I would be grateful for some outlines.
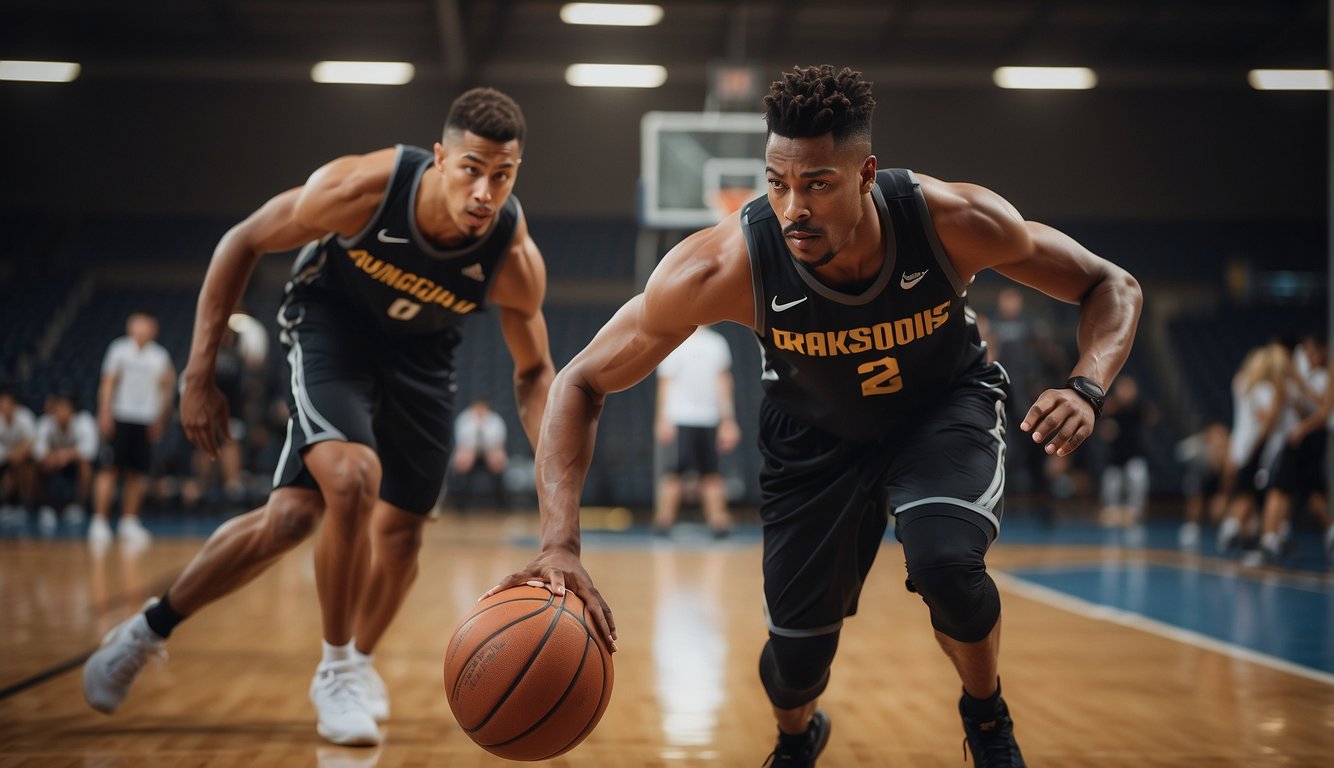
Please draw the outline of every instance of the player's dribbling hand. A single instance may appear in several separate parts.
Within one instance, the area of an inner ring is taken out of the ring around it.
[[[1033,441],[1040,444],[1045,443],[1045,452],[1050,455],[1067,456],[1076,450],[1093,431],[1096,415],[1091,404],[1073,390],[1062,388],[1045,390],[1028,411],[1020,425],[1022,431],[1031,432]]]
[[[615,623],[611,610],[596,588],[578,556],[568,550],[560,549],[545,550],[523,569],[503,579],[483,595],[479,601],[506,589],[523,585],[545,587],[556,595],[563,595],[566,589],[572,590],[585,603],[594,622],[611,652],[618,652]]]
[[[229,423],[229,410],[225,397],[212,379],[200,381],[186,375],[181,393],[180,408],[181,426],[190,442],[213,459],[219,456],[219,434],[226,440],[230,440]]]

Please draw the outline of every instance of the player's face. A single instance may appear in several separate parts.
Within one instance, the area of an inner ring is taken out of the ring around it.
[[[499,142],[481,137],[469,131],[447,134],[442,142],[435,145],[436,168],[441,174],[441,184],[447,214],[457,229],[467,238],[478,239],[488,231],[512,192],[521,158],[521,147],[518,141]]]
[[[766,147],[766,167],[769,201],[778,218],[789,249],[794,258],[812,269],[830,263],[847,242],[863,216],[862,195],[869,193],[875,170],[874,159],[860,142],[850,141],[840,148],[830,133],[819,137],[789,138],[770,133]]]

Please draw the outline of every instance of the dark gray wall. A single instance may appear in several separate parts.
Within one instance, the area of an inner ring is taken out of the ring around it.
[[[1030,217],[1049,219],[1194,219],[1321,218],[1325,216],[1326,95],[1321,93],[1260,93],[1241,88],[1179,91],[1104,89],[1075,93],[980,90],[879,90],[875,145],[882,166],[906,165],[946,179],[975,181],[999,190]],[[64,86],[0,83],[0,208],[14,210],[130,211],[242,215],[287,186],[300,184],[314,167],[340,154],[364,151],[401,141],[429,145],[436,135],[453,92],[427,83],[398,88],[326,86],[297,82],[86,81]],[[517,189],[529,210],[544,215],[633,213],[639,162],[639,117],[650,109],[697,110],[704,100],[697,86],[640,91],[497,83],[521,101],[529,117],[531,137]]]

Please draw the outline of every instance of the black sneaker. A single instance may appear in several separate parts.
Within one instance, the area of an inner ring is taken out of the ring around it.
[[[980,723],[970,718],[964,713],[962,697],[959,706],[965,732],[965,761],[970,750],[972,752],[974,764],[979,768],[1025,768],[1025,763],[1013,733],[1013,722],[1003,698],[998,703],[997,716],[995,720]]]
[[[821,710],[816,710],[811,719],[808,729],[803,737],[784,739],[781,733],[776,747],[760,768],[813,768],[816,764],[815,760],[823,750],[829,738],[831,727],[829,717]],[[790,742],[803,739],[794,744]]]

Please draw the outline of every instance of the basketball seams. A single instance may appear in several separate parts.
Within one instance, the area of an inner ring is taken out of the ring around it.
[[[522,617],[515,621],[522,621],[541,612],[551,605],[555,596],[549,596],[544,600],[532,597],[521,597],[504,600],[488,605],[476,611],[467,617],[456,631],[454,640],[451,644],[446,658],[450,660],[457,651],[457,647],[463,642],[466,637],[465,629],[490,610],[514,603],[527,601],[542,602],[542,606],[535,612]],[[486,638],[484,642],[488,641],[496,635],[494,633]]]
[[[531,613],[519,617],[490,633],[477,644],[465,662],[461,665],[459,674],[450,695],[451,699],[456,699],[462,686],[467,678],[467,670],[474,662],[479,652],[485,649],[492,640],[518,624],[540,615],[554,602],[554,595],[543,603],[542,607]],[[498,606],[522,600],[529,600],[533,598],[522,598],[518,600],[508,600],[500,602],[479,611],[468,619],[464,626],[470,624],[487,611]],[[494,708],[483,722],[483,725],[494,713]],[[524,671],[528,670],[526,665]]]
[[[545,714],[526,730],[512,738],[497,743],[485,745],[491,747],[503,747],[518,741],[532,733],[549,720],[560,708],[578,684],[588,658],[588,647],[595,644],[591,636],[586,636],[586,643],[579,664],[561,696],[548,710]],[[556,757],[574,744],[578,743],[580,739],[573,739],[559,751],[547,757]],[[569,611],[562,606],[563,611],[573,616],[573,612]],[[587,724],[580,734],[586,733]],[[601,695],[598,702],[600,707],[601,701]],[[594,713],[598,710],[595,706]]]
[[[471,733],[478,731],[485,727],[506,702],[534,664],[558,625],[562,612],[568,612],[564,607],[565,598],[563,595],[561,603],[540,642],[536,644],[524,665],[515,675],[506,691],[501,695],[483,720],[472,728],[466,729]],[[541,610],[503,627],[487,638],[487,642],[516,624],[540,614],[552,605],[555,595],[545,604]],[[478,649],[485,647],[485,641]],[[473,660],[470,656],[469,663]]]

